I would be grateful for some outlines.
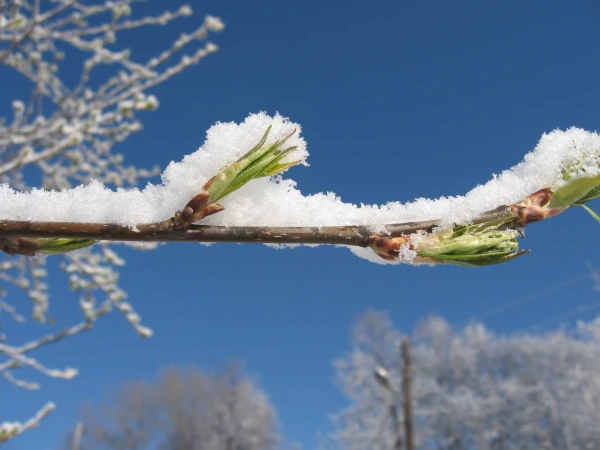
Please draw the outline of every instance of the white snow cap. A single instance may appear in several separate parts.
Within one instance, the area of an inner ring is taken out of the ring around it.
[[[556,187],[561,178],[561,170],[578,161],[589,161],[587,176],[597,173],[600,150],[600,135],[572,127],[566,131],[555,131],[543,135],[534,151],[525,156],[524,161],[472,190],[464,196],[446,197],[435,200],[422,198],[409,203],[391,202],[384,205],[357,205],[344,202],[332,192],[304,196],[293,181],[279,176],[254,180],[220,201],[226,210],[202,220],[203,224],[239,226],[283,226],[378,225],[422,220],[441,219],[443,224],[466,223],[481,213],[501,205],[518,202],[537,190],[546,187]],[[296,129],[287,144],[299,147],[286,160],[305,160],[308,155],[305,142],[300,136],[301,127],[278,114],[273,117],[261,113],[248,116],[242,124],[218,123],[208,130],[204,145],[178,163],[172,162],[162,174],[162,184],[150,185],[143,189],[121,189],[114,191],[97,182],[60,192],[35,189],[28,193],[16,192],[7,185],[0,186],[0,220],[53,221],[118,223],[130,226],[165,220],[171,217],[199,192],[206,181],[227,164],[233,162],[256,144],[271,124],[272,128],[267,143],[279,139]]]

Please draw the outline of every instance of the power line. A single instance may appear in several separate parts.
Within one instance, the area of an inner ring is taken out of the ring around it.
[[[524,331],[533,330],[539,330],[543,327],[550,324],[562,322],[563,321],[589,311],[600,308],[600,301],[595,301],[587,304],[577,306],[562,314],[556,315],[548,319],[543,320],[527,327]],[[590,272],[589,276],[595,283],[594,291],[600,290],[600,274],[588,259],[585,263]]]
[[[600,308],[600,301],[596,301],[591,303],[579,306],[563,314],[555,316],[543,321],[537,323],[525,328],[525,331],[532,330],[538,330],[547,325],[554,323],[560,322],[564,320],[578,315],[585,312]]]
[[[483,320],[519,306],[536,300],[561,290],[572,285],[579,283],[587,279],[598,277],[598,284],[600,284],[600,274],[593,272],[592,274],[584,273],[573,277],[567,280],[535,293],[527,295],[516,300],[506,303],[482,313],[470,316],[468,320]],[[466,322],[467,320],[462,321]]]

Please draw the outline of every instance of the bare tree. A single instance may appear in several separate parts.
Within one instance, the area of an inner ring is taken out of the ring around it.
[[[156,16],[132,17],[135,0],[0,0],[0,74],[4,92],[12,91],[12,117],[0,118],[0,181],[22,191],[30,190],[33,179],[36,187],[61,190],[95,179],[116,187],[134,186],[158,171],[127,165],[114,146],[142,128],[137,113],[157,109],[158,101],[149,91],[217,50],[217,46],[206,40],[209,32],[222,30],[223,25],[218,18],[210,16],[147,61],[138,62],[131,59],[129,49],[118,46],[117,39],[121,31],[150,26],[162,26],[193,13],[187,4]],[[26,343],[10,343],[6,335],[0,334],[0,376],[19,388],[38,389],[38,384],[16,377],[14,369],[23,367],[35,370],[51,377],[67,379],[77,374],[75,369],[52,369],[28,355],[34,350],[89,329],[95,321],[114,307],[121,312],[141,336],[150,336],[151,330],[141,325],[139,317],[125,300],[126,294],[118,285],[118,267],[124,263],[112,247],[102,244],[65,256],[61,266],[68,275],[71,288],[78,293],[84,317],[82,322],[60,332]],[[0,288],[0,321],[11,319],[20,323],[25,322],[25,314],[19,313],[15,304],[6,300],[6,293],[15,288],[23,290],[32,302],[34,319],[43,322],[48,321],[49,305],[46,264],[45,258],[7,257],[0,257],[0,277],[6,289]],[[0,443],[34,426],[54,408],[53,403],[48,403],[32,419],[22,422],[0,422]],[[6,84],[21,77],[29,83],[29,89],[24,91],[8,89]],[[131,245],[140,249],[153,248],[151,242]],[[72,83],[66,81],[78,72],[80,76]],[[162,1],[167,8],[174,2]]]
[[[112,401],[97,408],[87,407],[83,415],[84,431],[81,438],[80,450],[144,450],[148,449],[171,450],[267,450],[279,448],[280,439],[275,411],[267,396],[257,385],[255,381],[244,374],[238,366],[232,365],[217,374],[206,373],[196,369],[185,369],[171,368],[164,370],[156,381],[139,381],[124,385],[116,392]],[[68,436],[65,449],[71,448],[74,436]]]

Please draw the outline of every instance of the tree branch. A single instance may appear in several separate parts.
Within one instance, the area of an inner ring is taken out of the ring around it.
[[[33,428],[37,427],[44,418],[55,409],[54,403],[50,402],[43,407],[32,417],[24,423],[14,422],[6,422],[0,423],[0,444],[1,444]]]
[[[430,232],[439,224],[439,220],[434,220],[383,225],[382,232],[374,232],[378,225],[355,226],[357,225],[316,227],[260,227],[220,226],[191,225],[188,229],[176,229],[174,218],[165,221],[147,224],[140,224],[133,228],[122,225],[106,223],[38,222],[0,220],[0,236],[5,237],[34,238],[64,238],[118,241],[173,242],[222,242],[245,243],[345,245],[352,246],[367,247],[369,236],[393,237],[412,234],[421,231]],[[483,213],[471,222],[477,224],[514,217],[509,207],[502,206],[494,210]]]

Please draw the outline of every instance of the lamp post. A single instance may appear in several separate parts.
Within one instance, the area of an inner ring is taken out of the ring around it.
[[[412,391],[411,387],[412,375],[412,367],[410,357],[410,341],[408,337],[404,337],[401,346],[403,373],[402,385],[404,402],[403,404],[406,445],[407,450],[414,450],[414,429],[412,405]]]
[[[402,450],[402,431],[398,411],[398,401],[399,393],[392,385],[390,381],[388,372],[385,369],[380,367],[374,371],[374,377],[378,383],[392,394],[393,401],[389,404],[389,413],[393,423],[395,436],[393,450]]]
[[[403,414],[404,432],[402,429],[399,418],[398,409],[398,402],[400,395],[399,391],[393,387],[388,373],[384,368],[380,367],[374,371],[374,376],[379,385],[383,387],[392,394],[393,401],[389,407],[389,412],[393,421],[395,437],[393,450],[402,450],[403,436],[406,442],[406,450],[414,450],[414,424],[413,420],[411,382],[412,370],[410,355],[410,342],[408,337],[404,337],[401,346],[402,374]]]

